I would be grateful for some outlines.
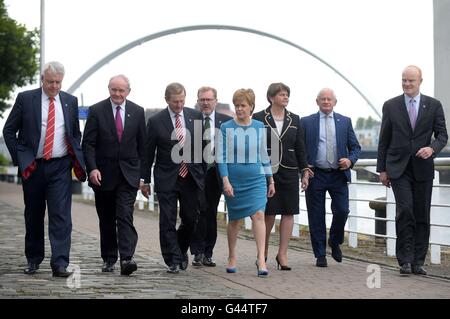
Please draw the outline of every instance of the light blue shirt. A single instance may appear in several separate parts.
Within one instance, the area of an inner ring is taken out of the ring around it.
[[[332,133],[334,155],[335,161],[331,166],[327,159],[327,149],[326,126],[326,120],[327,114],[319,111],[320,120],[319,123],[319,140],[316,161],[314,165],[316,167],[325,169],[329,168],[338,169],[337,156],[336,135],[336,131],[334,117],[334,112],[332,112],[328,115],[331,117],[331,121],[330,121]]]
[[[415,103],[416,115],[418,115],[420,103],[420,99],[421,97],[420,93],[414,97],[411,97],[405,94],[404,95],[405,103],[407,111],[408,112],[410,100],[413,99],[415,100]]]

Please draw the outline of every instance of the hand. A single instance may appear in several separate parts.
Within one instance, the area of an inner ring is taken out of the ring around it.
[[[314,177],[314,173],[312,169],[308,167],[309,168],[304,169],[303,172],[303,177],[311,178]]]
[[[385,186],[389,188],[391,187],[391,184],[388,176],[386,172],[380,172],[380,174],[379,179],[381,183]]]
[[[268,196],[269,198],[274,196],[275,192],[275,185],[274,183],[270,183],[268,186],[267,198]]]
[[[89,179],[91,183],[97,186],[101,186],[101,174],[99,170],[97,169],[93,169],[89,174]]]
[[[422,158],[423,159],[427,159],[431,156],[433,155],[433,149],[430,147],[424,147],[420,149],[419,149],[417,153],[416,152],[416,157]]]
[[[141,181],[139,187],[142,194],[142,195],[148,199],[150,194],[151,194],[151,192],[150,185],[147,184],[143,184],[145,183]]]
[[[339,165],[340,170],[346,170],[350,168],[352,163],[349,159],[345,158],[341,158],[338,163]]]
[[[303,193],[308,187],[309,185],[309,177],[305,175],[304,175],[301,180],[301,189]]]
[[[224,182],[223,189],[223,191],[224,195],[230,197],[234,197],[233,187],[232,186],[230,182]]]

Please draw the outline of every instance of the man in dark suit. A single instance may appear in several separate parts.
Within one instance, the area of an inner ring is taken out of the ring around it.
[[[48,210],[49,224],[49,236],[52,254],[50,263],[54,277],[68,277],[72,273],[66,269],[69,263],[72,224],[71,219],[71,202],[72,166],[77,177],[81,182],[86,179],[83,156],[80,146],[81,133],[79,127],[77,98],[60,90],[64,75],[64,66],[58,62],[48,62],[44,67],[41,75],[42,87],[38,89],[22,92],[18,96],[3,129],[3,135],[14,164],[19,166],[19,174],[22,178],[25,207],[25,223],[26,227],[25,244],[25,252],[27,260],[27,266],[24,270],[25,274],[35,274],[44,258],[44,220],[46,205]]]
[[[448,139],[443,108],[438,100],[420,93],[420,86],[422,82],[422,72],[417,66],[407,66],[402,73],[402,85],[404,94],[391,99],[384,103],[382,121],[379,138],[377,165],[377,172],[380,172],[380,181],[387,187],[392,186],[396,202],[396,254],[400,269],[400,274],[410,274],[427,275],[423,267],[429,244],[430,226],[430,209],[432,193],[432,185],[434,177],[434,165],[433,158],[446,144]],[[430,140],[434,133],[434,141]]]
[[[173,83],[166,86],[165,97],[168,107],[155,115],[149,118],[147,125],[147,140],[146,147],[147,173],[145,179],[146,184],[150,182],[151,168],[155,161],[154,174],[155,191],[158,199],[160,215],[160,242],[162,254],[165,262],[168,266],[168,273],[178,273],[180,268],[184,271],[188,265],[188,257],[187,253],[199,211],[199,195],[204,185],[204,170],[202,162],[202,114],[196,110],[184,107],[186,92],[184,87],[178,83]],[[176,231],[177,211],[177,200],[180,204],[180,212],[181,223]],[[144,196],[148,196],[150,189],[147,184],[143,191]]]
[[[348,185],[351,181],[350,170],[358,159],[361,149],[352,126],[351,119],[333,111],[337,101],[334,91],[326,87],[319,92],[316,101],[319,107],[319,112],[301,119],[301,123],[304,128],[308,165],[313,166],[314,175],[306,191],[306,199],[311,240],[316,260],[316,267],[327,267],[326,249],[325,197],[327,190],[332,200],[331,206],[333,217],[329,233],[328,243],[332,250],[332,257],[338,262],[342,262],[342,253],[340,247],[344,239],[344,228],[349,212],[349,198]]]
[[[220,125],[233,118],[227,115],[216,112],[217,98],[217,90],[211,87],[201,87],[197,94],[198,98],[197,103],[203,115],[203,123],[205,131],[203,139],[205,143],[204,153],[205,183],[205,188],[201,195],[200,216],[199,214],[190,248],[191,252],[194,256],[192,263],[193,266],[205,266],[212,267],[216,266],[212,256],[217,237],[217,209],[222,192],[222,184],[215,163],[215,139],[219,137],[217,133],[220,129]]]
[[[118,75],[111,78],[108,86],[110,97],[90,107],[82,144],[84,154],[89,175],[89,184],[94,190],[97,213],[99,217],[101,250],[101,256],[103,260],[102,272],[112,272],[119,253],[120,257],[121,275],[128,275],[137,270],[137,265],[133,258],[138,238],[133,222],[134,205],[139,187],[143,185],[141,181],[141,164],[144,160],[145,138],[145,120],[144,109],[131,101],[126,99],[131,90],[128,78],[123,75]]]

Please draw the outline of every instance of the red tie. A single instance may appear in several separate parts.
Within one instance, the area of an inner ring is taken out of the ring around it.
[[[43,153],[43,157],[46,161],[47,160],[51,159],[52,155],[53,145],[54,139],[55,117],[55,113],[54,98],[50,96],[49,101],[50,99],[49,107],[46,132]]]
[[[176,129],[176,133],[181,149],[184,145],[184,139],[183,128],[181,124],[180,114],[176,114],[176,121],[175,125]],[[180,177],[184,178],[186,177],[188,173],[188,169],[186,164],[183,160],[180,164],[179,176],[182,176]]]
[[[120,113],[120,106],[117,106],[116,109],[116,113],[115,120],[116,128],[119,142],[120,144],[122,136],[123,130],[123,125]]]

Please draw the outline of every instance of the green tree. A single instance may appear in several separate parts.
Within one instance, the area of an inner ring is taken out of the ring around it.
[[[356,129],[361,130],[359,129],[364,129],[365,123],[365,119],[361,117],[359,117],[356,122]]]
[[[0,0],[0,118],[6,109],[10,107],[8,103],[11,97],[11,93],[18,87],[33,83],[38,70],[39,36],[39,32],[35,29],[29,32],[24,26],[19,24],[8,16],[4,0]]]

